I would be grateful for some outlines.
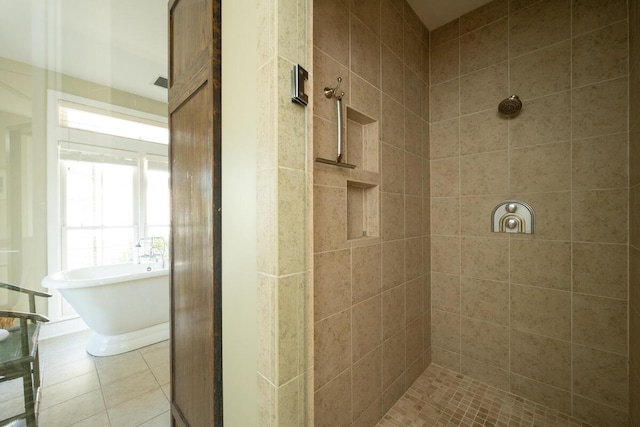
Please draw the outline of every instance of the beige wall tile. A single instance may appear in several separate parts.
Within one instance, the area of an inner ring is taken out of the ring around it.
[[[517,192],[538,192],[567,191],[571,189],[571,146],[568,142],[529,147],[511,150],[510,157],[510,189]]]
[[[422,118],[425,122],[425,125],[430,119],[430,87],[428,84],[428,80],[423,80],[422,85],[421,99],[422,111]],[[428,157],[428,151],[425,152],[425,157]],[[426,132],[426,136],[428,139],[429,132]],[[428,143],[427,146],[428,148]]]
[[[406,375],[402,374],[383,391],[382,402],[382,412],[385,413],[400,399],[407,388],[406,379]]]
[[[409,195],[418,196],[423,197],[423,161],[422,157],[409,153],[405,153],[405,193]]]
[[[573,27],[574,35],[578,35],[615,22],[627,18],[627,13],[626,2],[623,0],[612,0],[605,2],[594,0],[574,0],[573,5]]]
[[[529,53],[512,59],[510,63],[510,85],[511,93],[516,94],[524,101],[571,89],[571,42],[567,40]]]
[[[627,110],[628,98],[628,82],[626,77],[600,83],[572,90],[572,102],[573,114],[572,129],[574,138],[584,138],[601,135],[625,132],[627,131],[627,116],[618,112]]]
[[[634,213],[630,215],[629,222],[629,235],[630,243],[636,247],[640,247],[640,217],[636,213],[640,211],[640,186],[636,185],[629,190],[629,211]]]
[[[316,254],[314,257],[314,311],[315,321],[320,320],[346,309],[350,305],[351,297],[351,286],[350,251],[347,250]]]
[[[458,158],[449,158],[451,159],[435,160],[431,161],[430,166],[431,188],[431,197],[445,197],[456,196],[460,193],[458,189],[459,183],[459,163]]]
[[[397,240],[383,243],[382,263],[383,285],[383,290],[388,290],[405,282],[405,245],[403,240]]]
[[[423,236],[423,198],[419,197],[406,195],[405,198],[405,234],[407,238],[415,237]]]
[[[395,53],[385,46],[383,44],[382,49],[382,74],[381,79],[383,92],[393,98],[398,102],[403,102],[404,90],[403,61]]]
[[[571,34],[571,5],[570,0],[545,0],[525,9],[514,13],[509,19],[510,56],[515,57],[550,45],[569,38]]]
[[[571,136],[571,101],[570,92],[562,92],[550,96],[525,102],[522,111],[517,117],[510,121],[509,132],[510,148],[529,146],[569,140]]]
[[[382,236],[384,241],[400,239],[404,237],[404,208],[403,197],[401,194],[381,193],[381,216]]]
[[[352,346],[351,345],[351,310],[345,310],[345,311],[315,323],[314,342],[314,380],[316,390],[326,384],[351,365]]]
[[[460,78],[460,100],[461,106],[460,110],[461,114],[469,114],[483,110],[495,108],[498,103],[507,96],[508,88],[508,64],[506,61],[465,75]]]
[[[422,50],[422,34],[418,35],[414,31],[408,24],[405,19],[404,32],[404,40],[403,44],[404,48],[404,58],[405,64],[411,68],[416,74],[421,74],[421,68],[422,62],[421,58]]]
[[[511,243],[510,259],[511,281],[515,283],[546,288],[552,288],[560,290],[571,290],[571,246],[570,242],[528,240],[524,241],[514,240]]]
[[[414,361],[411,365],[407,367],[406,374],[405,372],[407,386],[410,387],[420,376],[424,372],[425,368],[425,362],[426,358],[424,354],[421,354],[416,361]]]
[[[512,373],[510,379],[510,383],[511,392],[538,403],[565,413],[570,413],[571,409],[571,393],[567,391],[547,385],[541,382],[533,380],[529,378]]]
[[[571,240],[571,192],[539,193],[515,194],[512,198],[525,201],[535,210],[535,234],[532,236],[521,235],[517,238],[533,238],[533,240],[543,239],[554,240]]]
[[[352,253],[352,296],[353,305],[381,293],[382,276],[381,265],[382,248],[380,244],[353,248]]]
[[[281,385],[304,373],[305,367],[304,363],[305,347],[305,328],[304,321],[305,313],[302,301],[305,301],[305,288],[306,278],[304,273],[284,277],[280,277],[277,282],[277,334],[277,340],[276,355],[278,368],[276,385]]]
[[[462,315],[503,325],[509,325],[509,287],[508,283],[483,280],[462,277],[460,285],[460,309]],[[436,298],[434,296],[434,308]]]
[[[435,29],[430,32],[430,44],[432,49],[439,45],[451,40],[454,38],[459,37],[460,27],[459,23],[459,19],[456,19],[442,26]]]
[[[432,123],[456,117],[459,115],[460,98],[459,89],[459,81],[456,79],[433,86],[431,86],[430,99],[430,107],[431,123]]]
[[[507,238],[506,234],[499,234],[491,232],[491,227],[490,220],[493,209],[504,200],[507,199],[507,195],[488,195],[486,196],[466,196],[460,198],[460,212],[461,224],[460,222],[461,235],[466,236],[501,238]]]
[[[508,54],[507,19],[501,19],[472,32],[470,32],[460,37],[460,69],[461,74],[466,74],[498,63],[506,60]]]
[[[328,120],[335,121],[336,114],[335,103],[325,97],[323,91],[324,87],[329,86],[334,87],[337,83],[336,78],[340,76],[343,80],[340,87],[350,88],[350,74],[346,63],[341,63],[332,57],[330,52],[324,52],[315,46],[313,55],[314,74],[313,79],[317,83],[313,85],[314,109],[314,114]],[[350,94],[346,91],[343,99],[347,105],[350,99]]]
[[[470,237],[463,237],[461,240],[461,274],[465,276],[481,279],[504,281],[508,280],[509,276],[509,242],[504,239],[474,238]]]
[[[424,274],[424,268],[422,260],[424,260],[423,247],[423,238],[412,238],[405,240],[405,265],[406,279],[409,280],[420,276]]]
[[[510,298],[511,302],[510,311],[511,327],[518,330],[565,340],[571,339],[571,296],[569,292],[518,285],[511,285],[511,293]]]
[[[403,374],[406,364],[405,333],[404,329],[383,343],[383,389],[386,389]],[[400,394],[404,393],[405,388]]]
[[[625,188],[628,184],[628,166],[627,145],[628,133],[624,133],[574,141],[572,142],[572,158],[573,190],[621,188]]]
[[[630,370],[633,373],[630,375],[629,386],[630,387],[629,400],[630,404],[629,411],[631,418],[634,423],[640,419],[640,377],[635,369],[634,370],[632,366]]]
[[[640,184],[640,125],[635,124],[630,125],[629,142],[629,175],[630,173],[629,185],[634,186]],[[633,97],[634,86],[640,86],[637,82],[631,81],[631,93]],[[640,103],[640,95],[636,96],[639,101],[631,101],[631,110],[633,110],[633,104],[640,104]],[[640,116],[640,114],[636,114],[632,111],[630,113],[630,119]],[[637,106],[639,113],[640,111],[640,105]],[[640,71],[640,65],[637,69]],[[640,74],[640,72],[633,74]]]
[[[545,337],[512,330],[511,335],[511,372],[566,390],[571,390],[571,343]]]
[[[431,236],[431,267],[433,272],[437,272],[449,274],[460,274],[460,241],[459,237],[439,236]]]
[[[508,167],[508,153],[505,149],[501,151],[464,156],[460,158],[460,189],[461,195],[503,194],[508,191],[509,182],[507,173]]]
[[[380,51],[380,39],[366,27],[356,19],[351,19],[351,47],[350,51],[351,57],[351,70],[375,86],[380,88],[380,74],[381,76],[380,63],[381,54]]]
[[[460,280],[461,280],[460,276],[449,275],[433,272],[435,273],[431,273],[431,298],[432,308],[453,313],[459,314],[461,302],[460,301]]]
[[[575,242],[573,246],[573,290],[582,293],[623,299],[627,297],[627,246],[618,244],[592,244]]]
[[[417,361],[418,361],[423,352],[423,341],[424,331],[423,333],[424,323],[421,315],[420,318],[416,319],[411,323],[408,324],[406,328],[406,359],[407,369]],[[408,376],[407,380],[411,379]],[[415,378],[411,378],[414,381],[415,381]],[[417,370],[415,367],[414,372]]]
[[[344,220],[346,217],[346,189],[330,187],[314,186],[314,252],[320,252],[341,249],[347,247],[346,234],[346,224]]]
[[[459,77],[460,73],[460,40],[456,38],[435,47],[434,46],[431,52],[431,70],[430,74],[431,80],[431,84],[434,85]]]
[[[430,140],[430,159],[436,159],[447,158],[457,156],[459,153],[459,143],[460,123],[459,119],[455,119],[443,121],[432,124],[430,128],[431,135]]]
[[[574,192],[572,197],[573,209],[573,236],[575,240],[593,242],[626,243],[628,239],[628,224],[626,216],[619,213],[627,211],[628,203],[628,190],[605,190],[603,191],[584,191]]]
[[[509,369],[509,329],[504,326],[465,317],[461,317],[461,355],[470,357],[493,366],[505,369]]]
[[[351,369],[345,371],[339,376],[321,389],[315,392],[314,401],[314,426],[332,427],[338,425],[349,425],[351,421],[352,403],[352,399],[351,392],[352,388]]]
[[[404,106],[418,116],[422,116],[422,91],[420,90],[422,87],[422,82],[420,76],[414,72],[408,67],[405,66],[404,71]]]
[[[460,155],[472,154],[502,150],[506,149],[508,145],[508,121],[499,115],[496,110],[490,110],[478,113],[460,117]]]
[[[274,425],[298,425],[303,424],[306,416],[305,405],[305,381],[304,376],[301,376],[278,388],[276,392],[276,399],[277,417]]]
[[[421,118],[408,110],[409,109],[405,109],[405,151],[421,156],[422,156],[422,149],[423,141],[422,137],[423,123]]]
[[[461,357],[459,353],[455,353],[438,347],[432,347],[432,363],[452,370],[457,372],[461,372]]]
[[[628,421],[628,416],[626,411],[621,411],[580,396],[574,394],[573,401],[573,413],[575,417],[588,420],[591,422],[604,427],[609,427],[626,426]]]
[[[401,103],[396,102],[391,98],[383,94],[382,101],[382,120],[381,133],[380,137],[382,141],[398,148],[404,149],[404,108]]]
[[[367,408],[364,411],[360,417],[353,422],[352,427],[365,427],[369,426],[374,425],[381,419],[384,414],[382,411],[382,397],[380,396]]]
[[[380,120],[381,112],[380,90],[355,74],[351,72],[351,90],[350,105],[347,101],[346,105],[376,120]]]
[[[305,235],[305,222],[306,196],[307,188],[305,171],[279,167],[278,172],[278,209],[277,213],[278,223],[278,267],[277,271],[279,275],[298,273],[305,270],[305,250],[306,246]]]
[[[460,315],[450,313],[435,309],[432,309],[432,345],[450,351],[457,353],[460,353]]]
[[[352,372],[353,421],[357,420],[365,411],[371,405],[382,395],[382,348],[380,345],[377,349],[353,365]]]
[[[382,293],[382,323],[383,339],[386,340],[403,330],[405,326],[406,311],[405,300],[405,286],[402,285]]]
[[[431,198],[431,233],[437,235],[455,235],[459,234],[460,225],[459,212],[459,198],[455,197],[450,198]]]
[[[352,347],[353,345],[352,359],[354,363],[378,347],[382,342],[382,300],[380,296],[376,296],[352,307]]]
[[[419,319],[422,320],[423,310],[423,303],[424,299],[423,295],[425,286],[425,279],[423,275],[406,283],[405,288],[406,311],[405,322],[407,325]],[[422,333],[420,333],[421,337]]]
[[[495,367],[471,358],[462,356],[461,359],[461,373],[477,380],[495,387],[502,390],[509,391],[509,371]]]
[[[384,45],[385,45],[401,58],[403,58],[403,19],[402,15],[392,4],[392,0],[381,0],[381,16],[385,18],[381,20],[381,38]]]
[[[370,29],[375,35],[380,36],[380,8],[381,0],[351,0],[350,9],[354,16]]]
[[[322,1],[314,5],[313,21],[314,35],[314,45],[338,60],[342,64],[349,66],[349,44],[343,41],[349,39],[349,19],[350,15],[345,5],[339,0]]]
[[[628,75],[628,57],[627,34],[628,24],[626,20],[574,38],[573,43],[572,59],[573,73],[573,86],[578,87],[614,78]]]
[[[389,145],[382,143],[381,146],[381,187],[382,191],[390,193],[404,193],[404,152],[401,150]]]
[[[508,11],[508,0],[494,0],[483,6],[477,8],[472,11],[465,14],[460,17],[460,33],[463,34],[477,29],[481,27],[506,16]]]
[[[577,345],[573,345],[573,392],[582,396],[623,410],[627,410],[628,400],[628,392],[627,369],[628,360],[626,357]]]
[[[606,351],[614,352],[623,355],[627,353],[627,301],[577,294],[573,298],[573,342]]]

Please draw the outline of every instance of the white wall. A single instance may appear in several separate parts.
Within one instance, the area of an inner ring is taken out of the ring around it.
[[[230,426],[257,426],[257,311],[256,280],[257,274],[256,251],[256,147],[257,105],[255,101],[258,88],[256,75],[257,61],[256,0],[223,0],[222,15],[222,210],[223,341],[223,374],[224,424]]]

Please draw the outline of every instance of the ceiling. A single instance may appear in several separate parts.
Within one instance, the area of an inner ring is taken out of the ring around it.
[[[0,56],[112,87],[160,101],[167,101],[167,91],[152,84],[158,75],[167,76],[167,0],[0,0]],[[434,29],[491,0],[407,0],[429,29]],[[27,71],[19,75],[14,71],[0,68],[0,105],[13,104],[13,109],[0,108],[15,114],[21,114],[20,103],[29,104],[30,79]],[[14,85],[4,84],[12,72]]]

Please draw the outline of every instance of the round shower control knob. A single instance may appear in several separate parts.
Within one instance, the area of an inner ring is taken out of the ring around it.
[[[517,208],[517,205],[514,203],[510,203],[506,205],[505,208],[507,212],[512,213],[516,212]]]
[[[507,220],[506,224],[507,228],[512,229],[518,228],[519,222],[517,219],[511,218]]]

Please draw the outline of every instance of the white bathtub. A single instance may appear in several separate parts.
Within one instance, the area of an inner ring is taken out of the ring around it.
[[[87,346],[87,351],[94,356],[107,356],[126,352],[168,339],[169,331],[169,269],[152,270],[150,264],[117,264],[119,265],[104,266],[63,271],[46,277],[42,282],[42,286],[51,289],[57,289],[93,331]]]

